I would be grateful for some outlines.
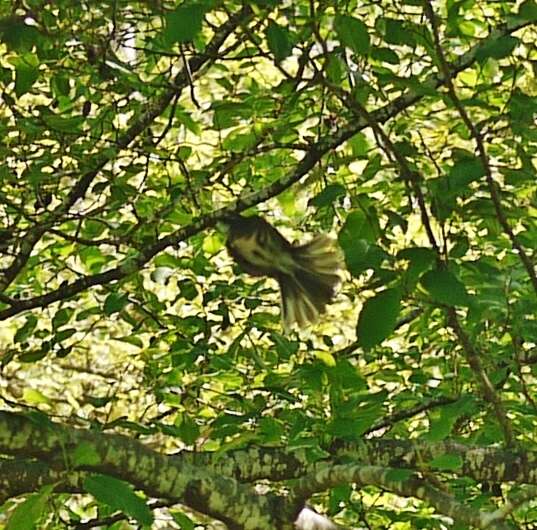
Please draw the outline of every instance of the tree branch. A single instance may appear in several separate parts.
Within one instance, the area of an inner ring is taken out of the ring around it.
[[[456,522],[479,528],[491,528],[499,530],[508,530],[508,526],[500,519],[491,519],[490,514],[461,504],[451,495],[435,487],[415,473],[410,473],[402,477],[396,470],[378,466],[343,464],[345,465],[328,466],[299,480],[293,488],[293,493],[301,497],[309,497],[313,493],[337,486],[353,483],[359,487],[373,485],[405,497],[415,497],[431,505],[439,512],[450,517]]]
[[[85,276],[43,295],[18,301],[7,308],[0,311],[0,321],[30,309],[46,307],[52,303],[69,298],[93,286],[105,284],[118,280],[139,270],[157,254],[169,246],[175,246],[180,242],[208,228],[215,226],[217,222],[233,212],[240,212],[279,194],[297,182],[313,168],[323,155],[338,147],[358,132],[368,126],[367,120],[359,119],[336,132],[330,139],[323,139],[313,144],[310,149],[298,163],[294,171],[289,175],[258,191],[238,200],[233,204],[197,219],[193,223],[162,238],[134,257],[130,257],[116,268],[98,274]],[[527,21],[510,21],[503,27],[494,31],[468,52],[462,55],[453,65],[452,73],[458,73],[472,64],[478,51],[492,41],[528,25]],[[417,102],[423,97],[422,92],[410,91],[381,108],[370,113],[375,122],[383,123]],[[431,88],[437,88],[446,82],[442,76],[432,75],[422,84]]]
[[[487,152],[485,146],[484,139],[472,120],[458,96],[452,80],[457,72],[451,71],[447,61],[441,44],[437,18],[434,13],[430,0],[425,0],[424,5],[425,13],[432,26],[435,48],[448,92],[450,98],[475,142],[481,163],[485,172],[485,176],[498,221],[509,239],[513,248],[517,251],[519,257],[529,276],[536,294],[537,294],[537,273],[531,259],[514,233],[503,210],[499,191],[500,187],[493,177]]]
[[[27,262],[35,246],[42,236],[66,214],[74,204],[84,197],[90,185],[102,169],[117,156],[119,152],[127,147],[159,116],[163,113],[173,99],[185,88],[189,86],[190,75],[215,60],[216,52],[237,26],[252,16],[252,11],[247,5],[237,14],[231,17],[222,25],[209,44],[204,55],[192,58],[189,62],[176,76],[174,80],[174,86],[167,91],[154,102],[150,104],[143,114],[133,119],[129,127],[118,139],[114,147],[87,164],[92,168],[85,172],[59,206],[38,224],[34,225],[20,241],[20,250],[10,266],[5,269],[3,275],[0,279],[0,291],[5,290],[17,276]]]
[[[50,464],[60,470],[76,470],[95,471],[124,479],[153,497],[166,498],[183,504],[193,509],[222,521],[232,529],[252,528],[252,518],[255,517],[255,528],[263,529],[280,528],[290,528],[301,507],[294,506],[283,498],[271,494],[259,495],[250,487],[240,484],[230,476],[223,476],[155,452],[136,441],[122,436],[75,429],[33,417],[29,418],[9,412],[0,412],[0,451],[6,454],[36,458]]]
[[[457,337],[470,367],[478,379],[484,397],[492,406],[503,432],[506,445],[511,446],[514,441],[511,423],[508,418],[501,400],[496,390],[492,384],[482,365],[479,352],[475,349],[469,338],[461,326],[459,322],[455,308],[451,307],[447,309],[448,323]]]

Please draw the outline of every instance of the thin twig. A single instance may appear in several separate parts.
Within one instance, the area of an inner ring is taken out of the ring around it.
[[[497,418],[503,431],[505,442],[508,447],[512,446],[514,441],[511,423],[508,418],[502,403],[493,385],[484,370],[479,353],[474,347],[465,331],[462,328],[457,317],[455,307],[447,308],[448,322],[458,339],[461,345],[467,361],[470,367],[479,380],[484,397],[493,407]]]
[[[511,242],[512,247],[518,252],[519,257],[531,280],[535,292],[537,293],[537,274],[532,261],[514,233],[503,210],[499,190],[499,183],[494,180],[483,138],[470,117],[466,109],[458,97],[453,81],[454,74],[450,69],[441,45],[437,18],[434,13],[430,0],[424,2],[425,13],[432,26],[435,46],[436,51],[449,96],[475,142],[481,163],[484,169],[487,183],[497,218],[505,233]]]

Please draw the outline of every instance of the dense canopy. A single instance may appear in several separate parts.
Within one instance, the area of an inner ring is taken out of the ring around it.
[[[532,529],[537,523],[537,271],[537,54],[536,1],[433,0],[259,0],[59,1],[23,0],[0,4],[0,505],[0,529],[170,528],[291,529],[370,529]],[[283,331],[275,279],[245,274],[226,250],[226,218],[238,214],[263,216],[291,242],[308,242],[317,234],[328,234],[339,246],[346,266],[336,299],[318,322],[302,330]]]

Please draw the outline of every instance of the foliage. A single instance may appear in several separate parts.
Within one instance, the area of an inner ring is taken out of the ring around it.
[[[249,0],[153,2],[122,0],[87,2],[26,0],[0,6],[0,134],[0,319],[2,409],[0,413],[0,528],[127,528],[133,525],[188,529],[222,520],[230,528],[289,528],[306,502],[348,528],[530,528],[536,524],[536,480],[529,463],[535,460],[537,274],[534,266],[537,243],[535,158],[537,153],[535,52],[537,5],[533,0],[518,2],[402,0],[391,2]],[[338,298],[321,322],[307,330],[282,333],[275,282],[242,274],[226,253],[223,222],[230,212],[260,212],[292,240],[327,231],[338,241],[347,267]]]

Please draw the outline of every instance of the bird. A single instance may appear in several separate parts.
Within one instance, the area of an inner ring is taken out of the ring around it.
[[[292,244],[275,228],[262,217],[256,215],[248,217],[236,214],[227,218],[228,233],[226,245],[231,256],[243,271],[253,276],[264,276],[276,279],[280,287],[282,321],[284,329],[288,331],[296,324],[301,329],[317,321],[320,314],[324,313],[327,305],[334,300],[337,287],[341,280],[339,272],[342,267],[342,256],[333,239],[324,234],[315,236],[306,244]]]

